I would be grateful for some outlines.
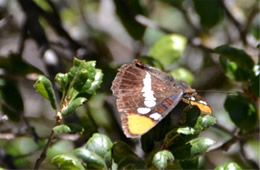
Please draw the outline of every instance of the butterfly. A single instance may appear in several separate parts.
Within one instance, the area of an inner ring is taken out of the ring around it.
[[[212,114],[212,109],[204,99],[196,93],[196,90],[191,88],[189,85],[182,81],[177,81],[171,76],[148,65],[144,64],[137,59],[134,63],[126,64],[121,66],[114,80],[113,80],[111,89],[113,93],[113,95],[117,97],[117,108],[121,115],[122,128],[126,136],[132,138],[139,137],[146,133],[155,126],[182,100],[182,101],[191,105],[196,105],[203,113]]]

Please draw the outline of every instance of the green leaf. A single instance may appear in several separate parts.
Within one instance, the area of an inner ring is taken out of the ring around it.
[[[232,47],[228,45],[224,45],[217,47],[215,50],[215,52],[219,54],[220,56],[224,57],[230,61],[235,62],[238,66],[239,67],[243,68],[246,71],[252,71],[254,64],[254,62],[250,56],[243,50]]]
[[[251,87],[252,91],[256,97],[257,96],[260,97],[260,93],[259,88],[260,90],[259,86],[260,88],[259,80],[260,82],[260,74],[256,75],[258,76],[253,75],[250,80]]]
[[[176,69],[171,71],[170,74],[175,78],[173,79],[185,81],[186,82],[190,85],[193,83],[194,79],[194,77],[192,73],[188,70],[185,68],[179,67]]]
[[[136,155],[129,147],[128,145],[122,142],[118,141],[119,142],[115,142],[112,148],[112,156],[114,163],[118,164],[118,169],[145,169],[145,165],[143,160]]]
[[[34,87],[36,90],[38,92],[45,98],[50,101],[50,103],[52,107],[52,108],[56,110],[57,108],[57,104],[55,94],[51,83],[49,79],[42,75],[39,75],[37,78],[36,83],[35,81]]]
[[[109,155],[105,155],[111,150],[113,144],[112,143],[110,139],[106,136],[102,134],[95,133],[88,141],[89,142],[87,142],[85,147],[90,151],[94,152],[99,155],[99,156],[103,158]]]
[[[235,124],[238,127],[244,130],[250,130],[255,127],[257,120],[257,112],[256,108],[252,102],[248,99],[238,94],[234,95],[229,95],[226,100],[224,104],[224,106],[229,115],[231,119]]]
[[[52,160],[52,163],[56,165],[59,169],[63,169],[78,170],[83,170],[85,169],[82,165],[80,161],[74,156],[69,154],[61,154],[63,155],[59,155],[55,156]]]
[[[179,128],[177,129],[177,133],[187,135],[191,135],[195,134],[195,129],[194,129],[190,127],[186,127],[182,128]]]
[[[127,157],[121,161],[118,165],[118,169],[146,169],[146,167],[144,161],[140,158],[134,155],[131,155]]]
[[[94,94],[95,92],[99,87],[102,82],[103,76],[103,74],[101,70],[100,69],[96,69],[96,73],[95,74],[94,79],[91,83],[89,88],[85,90],[87,91],[86,92],[90,94]]]
[[[112,148],[112,156],[116,164],[117,163],[118,163],[124,159],[124,157],[126,157],[130,155],[135,155],[133,151],[132,151],[128,145],[123,142],[119,141],[118,141],[116,142],[115,142]]]
[[[210,146],[212,146],[215,142],[212,140],[207,138],[201,137],[200,138],[196,138],[189,141],[184,144],[181,145],[177,147],[171,147],[171,150],[173,154],[176,159],[188,159],[193,157],[196,156],[200,155],[206,152]]]
[[[19,121],[20,119],[20,114],[22,114],[24,109],[23,102],[23,100],[19,91],[15,84],[17,82],[14,82],[0,78],[0,99],[4,102],[2,103],[1,101],[1,108],[4,114],[6,114],[10,120],[15,121]]]
[[[115,5],[116,9],[116,12],[125,28],[132,37],[136,40],[141,40],[143,36],[145,29],[145,27],[138,22],[136,20],[136,16],[139,15],[144,15],[145,11],[144,12],[144,8],[141,4],[139,0],[123,1],[125,0],[114,0]]]
[[[81,159],[86,163],[87,169],[107,169],[105,162],[99,155],[84,148],[79,148],[74,151],[74,154]]]
[[[74,112],[75,110],[76,112],[76,109],[84,104],[87,100],[85,97],[79,97],[75,99],[70,103],[68,104],[70,105],[63,107],[65,108],[60,109],[63,111],[61,112],[63,116],[66,116]]]
[[[73,66],[68,73],[63,74],[61,73],[57,74],[55,78],[56,81],[59,85],[60,90],[63,92],[63,101],[67,103],[69,103],[78,97],[89,97],[88,93],[89,94],[93,94],[100,85],[102,82],[103,74],[101,70],[95,68],[96,62],[94,61],[88,61],[88,62],[74,58],[74,61]]]
[[[149,56],[151,56],[159,61],[165,66],[168,66],[172,64],[180,59],[183,53],[186,46],[187,39],[184,37],[180,35],[175,34],[171,34],[163,37],[153,45],[149,52]]]
[[[215,170],[232,170],[230,169],[235,170],[242,170],[242,169],[237,163],[233,162],[227,162],[223,164],[216,167]]]
[[[71,130],[69,126],[62,124],[64,125],[59,125],[54,127],[53,130],[57,133],[67,133],[71,132]]]
[[[208,115],[204,115],[206,116],[200,116],[197,120],[196,124],[195,124],[194,128],[197,134],[215,124],[216,124],[216,118],[212,116]]]
[[[199,138],[197,138],[190,141],[189,144],[192,146],[190,152],[191,150],[190,154],[191,152],[191,156],[195,156],[205,153],[208,149],[210,147],[215,143],[213,140],[207,138],[201,137]]]
[[[155,168],[162,169],[166,169],[170,167],[174,160],[174,157],[171,152],[170,152],[166,150],[162,150],[164,151],[160,151],[155,154],[153,158],[153,162],[152,160],[153,164],[157,167]]]
[[[223,13],[223,9],[219,1],[220,0],[195,0],[193,1],[194,5],[196,11],[200,17],[200,23],[206,28],[210,28],[216,25],[222,18]]]
[[[67,73],[63,74],[64,73],[58,73],[57,75],[56,73],[55,80],[58,84],[59,86],[59,90],[64,93],[65,93],[68,87],[68,81],[69,83],[68,75]]]
[[[56,133],[68,133],[72,132],[83,133],[84,131],[84,130],[80,125],[76,124],[62,124],[64,125],[59,125],[54,127],[53,129],[55,132]]]
[[[224,70],[226,75],[231,79],[238,81],[247,81],[249,79],[251,72],[244,69],[245,68],[240,67],[234,62],[229,60],[224,57],[220,56],[219,61],[221,65]]]
[[[32,138],[26,137],[18,137],[10,141],[5,145],[4,149],[8,154],[12,156],[25,155],[33,152],[38,149],[38,147],[34,140]]]

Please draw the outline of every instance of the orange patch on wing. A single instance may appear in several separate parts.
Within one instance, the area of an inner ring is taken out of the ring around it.
[[[207,114],[212,114],[212,108],[210,106],[202,104],[198,102],[196,102],[190,101],[191,106],[192,105],[195,105],[203,112]]]
[[[166,102],[170,105],[174,104],[172,103],[174,102],[170,99],[166,99]]]
[[[129,114],[127,117],[128,129],[131,134],[137,135],[141,135],[145,133],[151,129],[153,126],[154,128],[155,122],[153,122],[153,120],[148,117],[139,115],[137,114]]]
[[[161,113],[163,113],[165,110],[166,109],[162,106],[160,104],[157,108],[157,110]]]

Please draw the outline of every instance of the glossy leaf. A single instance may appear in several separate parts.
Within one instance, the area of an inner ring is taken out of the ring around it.
[[[179,128],[177,129],[177,133],[187,135],[191,135],[195,134],[195,129],[194,129],[190,127],[186,127],[182,128]]]
[[[173,154],[176,159],[185,159],[192,158],[192,157],[200,155],[206,152],[210,146],[212,146],[215,142],[212,140],[207,138],[201,137],[200,138],[196,138],[189,141],[182,145],[181,145],[178,147],[171,148],[171,150]]]
[[[84,148],[79,148],[74,151],[74,154],[85,162],[87,169],[107,169],[105,162],[99,155]]]
[[[115,142],[112,148],[112,156],[114,163],[116,163],[117,164],[119,169],[145,169],[145,165],[143,160],[136,155],[129,147],[128,145],[122,142],[118,141],[119,142]]]
[[[24,108],[23,104],[23,100],[19,91],[14,82],[0,78],[0,99],[4,102],[1,106],[3,113],[7,115],[10,120],[15,121],[19,121],[20,119],[20,114],[22,114]]]
[[[205,153],[208,149],[210,147],[215,143],[213,140],[207,138],[201,137],[199,138],[197,138],[190,141],[189,143],[192,147],[191,148],[191,155],[194,156],[195,156]]]
[[[228,113],[231,119],[235,124],[238,127],[244,130],[249,130],[253,128],[256,124],[257,120],[257,112],[256,108],[252,102],[248,99],[240,95],[236,94],[237,95],[229,95],[226,100],[224,106]]]
[[[193,1],[195,8],[196,11],[200,17],[200,22],[204,28],[210,28],[216,25],[222,18],[223,13],[223,9],[219,1],[220,0],[195,0]]]
[[[212,116],[208,115],[204,115],[206,116],[200,116],[197,120],[196,124],[195,124],[194,128],[196,132],[197,133],[198,133],[210,127],[210,126],[214,126],[212,125],[216,124],[216,118]]]
[[[135,155],[133,151],[130,149],[128,145],[123,142],[119,141],[118,141],[116,142],[115,142],[112,148],[112,153],[113,161],[114,159],[115,163],[119,163],[121,161],[126,157],[130,155]]]
[[[52,108],[56,110],[57,108],[57,104],[55,94],[53,89],[52,84],[49,79],[42,75],[39,75],[37,78],[36,83],[35,81],[34,87],[38,93],[39,93],[45,98],[50,101],[50,103],[52,107]]]
[[[56,165],[59,169],[63,169],[78,170],[83,170],[85,169],[81,163],[75,156],[68,154],[61,154],[63,155],[59,155],[55,156],[52,160],[52,163]]]
[[[105,158],[103,157],[108,156],[107,154],[111,149],[113,144],[112,143],[110,139],[106,136],[102,134],[95,133],[88,141],[89,142],[87,142],[85,147],[90,151],[94,152],[100,156],[100,157]]]
[[[76,109],[84,104],[87,100],[85,97],[81,97],[77,98],[71,101],[73,102],[69,103],[69,105],[64,107],[63,109],[62,107],[62,112],[61,112],[63,116],[66,116],[74,112],[75,110],[76,112]]]
[[[170,152],[166,150],[162,150],[164,151],[160,151],[155,154],[153,158],[153,162],[152,160],[153,164],[157,167],[155,168],[161,169],[165,169],[169,168],[172,163],[173,165],[174,157],[171,152]]]
[[[180,67],[178,68],[173,70],[169,73],[175,78],[173,79],[185,81],[186,82],[190,85],[193,83],[194,79],[194,77],[192,73],[188,70],[184,68]]]
[[[180,35],[175,34],[171,34],[163,37],[153,45],[149,52],[149,56],[151,56],[159,61],[164,65],[164,67],[172,64],[180,59],[183,53],[186,46],[186,42],[187,42],[186,38]]]
[[[146,167],[144,161],[140,158],[134,155],[130,155],[130,156],[124,158],[118,165],[118,169],[146,169]]]
[[[67,133],[71,132],[71,130],[69,126],[62,124],[64,125],[59,125],[54,127],[53,130],[57,133]]]
[[[252,91],[256,97],[257,96],[260,97],[260,93],[259,88],[260,90],[259,86],[260,88],[259,80],[260,82],[260,75],[259,73],[256,77],[255,75],[251,77],[250,82],[252,90]]]
[[[220,56],[224,57],[230,61],[235,62],[238,66],[242,68],[246,71],[252,71],[253,65],[254,67],[254,62],[250,56],[244,51],[240,49],[235,48],[228,45],[224,45],[217,47],[215,50],[215,52],[219,54]]]
[[[116,9],[116,12],[125,28],[132,37],[137,40],[141,40],[143,36],[145,29],[145,27],[136,21],[136,16],[139,15],[143,15],[145,14],[144,9],[139,0],[123,1],[125,0],[114,0],[115,5]]]
[[[96,62],[94,61],[88,61],[88,62],[74,58],[74,61],[73,66],[68,73],[63,74],[61,73],[57,74],[55,78],[56,81],[59,85],[60,90],[62,91],[64,96],[63,99],[64,100],[68,103],[73,100],[79,96],[84,97],[88,97],[87,93],[88,94],[93,94],[100,85],[102,82],[103,74],[101,70],[95,68]]]
[[[252,71],[247,71],[243,68],[238,66],[239,65],[232,61],[230,61],[224,57],[220,56],[219,61],[221,65],[224,70],[226,75],[231,79],[238,81],[245,81],[249,79],[251,72]]]
[[[233,162],[227,162],[223,164],[216,167],[215,170],[232,170],[230,169],[235,170],[242,170],[242,169],[237,163]]]

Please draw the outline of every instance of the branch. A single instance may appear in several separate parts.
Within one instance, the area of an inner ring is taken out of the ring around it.
[[[221,0],[220,3],[220,4],[224,10],[226,14],[226,15],[235,26],[237,29],[239,33],[240,37],[240,38],[245,46],[246,44],[247,46],[246,35],[245,33],[244,35],[243,27],[241,23],[236,20],[236,19],[229,10],[226,5],[224,1],[225,0]]]
[[[1,99],[0,98],[0,103],[5,106],[10,110],[16,114],[17,115],[21,115],[21,118],[24,122],[31,135],[34,139],[34,140],[36,143],[39,139],[39,137],[35,131],[35,130],[30,124],[27,118],[25,117],[23,112],[21,113],[20,113],[15,109],[11,106]]]
[[[48,138],[47,144],[44,147],[40,156],[37,160],[34,167],[34,170],[38,170],[41,164],[46,157],[46,153],[51,143],[55,136],[55,133],[53,129],[52,130]],[[56,115],[56,121],[55,126],[60,125],[61,123],[62,117],[60,112],[57,112]]]
[[[234,136],[230,139],[225,142],[221,145],[217,147],[210,150],[208,151],[210,152],[218,150],[221,150],[228,151],[231,146],[237,142],[240,141],[244,140],[251,136],[255,135],[259,133],[259,128],[258,128],[256,129],[255,129],[243,135],[236,135]]]

